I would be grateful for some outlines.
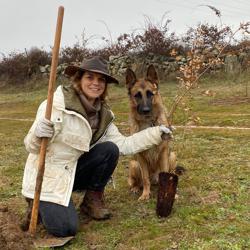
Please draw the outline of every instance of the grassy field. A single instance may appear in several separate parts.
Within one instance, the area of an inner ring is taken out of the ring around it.
[[[107,186],[106,201],[113,213],[111,220],[101,222],[93,221],[81,224],[80,231],[72,242],[62,249],[131,250],[137,250],[198,249],[235,249],[250,249],[250,217],[249,204],[250,148],[250,130],[208,129],[184,129],[176,128],[173,146],[178,156],[178,162],[187,169],[186,174],[179,178],[178,198],[175,202],[172,214],[167,218],[158,218],[155,213],[157,192],[157,187],[153,187],[151,199],[147,202],[137,202],[138,196],[131,194],[128,188],[127,181],[129,157],[121,157],[114,175],[116,185],[115,190],[112,185]],[[25,211],[25,203],[20,193],[23,170],[27,154],[24,148],[23,139],[32,123],[38,105],[46,96],[46,87],[26,88],[22,89],[8,88],[0,91],[0,118],[7,118],[0,120],[0,195],[1,203],[7,204],[11,211],[15,211],[21,220]],[[177,112],[174,120],[176,125],[185,125],[189,120],[190,115],[196,116],[200,118],[198,125],[203,126],[219,126],[250,127],[250,98],[246,98],[246,82],[250,80],[248,75],[234,81],[227,79],[205,79],[197,89],[188,97],[187,103],[191,110],[187,113],[180,108]],[[116,116],[116,124],[124,134],[128,134],[128,102],[125,87],[112,87],[109,92],[110,104]],[[176,84],[172,82],[161,83],[161,92],[167,107],[171,104],[177,90]],[[210,96],[205,96],[201,93],[209,89],[216,95]],[[78,206],[80,194],[74,194],[74,200]],[[12,120],[17,118],[29,120]]]

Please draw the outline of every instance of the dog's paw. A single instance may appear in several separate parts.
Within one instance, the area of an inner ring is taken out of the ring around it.
[[[139,197],[138,201],[145,201],[149,200],[150,196],[150,194],[148,193],[144,193]]]
[[[136,194],[137,193],[140,191],[140,188],[136,186],[132,187],[130,189],[131,192]]]

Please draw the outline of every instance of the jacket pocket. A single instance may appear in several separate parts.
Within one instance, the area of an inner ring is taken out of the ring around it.
[[[62,135],[62,142],[78,150],[83,151],[89,151],[90,138],[71,133],[66,133]]]
[[[43,178],[42,189],[42,193],[48,195],[52,194],[55,195],[64,196],[67,191],[70,184],[71,178],[72,169],[70,166],[66,165],[67,164],[63,165],[50,164],[50,165],[45,167],[45,170]],[[31,170],[30,168],[29,182],[26,183],[27,187],[27,188],[30,192],[34,192],[35,191],[35,187],[37,172],[37,168],[32,168]]]
[[[45,168],[44,179],[42,188],[42,192],[47,194],[52,193],[59,195],[64,195],[67,191],[70,183],[71,177],[71,173],[68,166],[60,165],[49,165],[51,166],[46,169]]]

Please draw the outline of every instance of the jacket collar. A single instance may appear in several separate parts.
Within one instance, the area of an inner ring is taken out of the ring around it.
[[[71,85],[64,85],[62,86],[62,90],[64,97],[65,109],[69,110],[74,111],[80,114],[86,119],[87,119],[87,114],[84,108],[81,103],[81,102],[74,89],[72,88],[74,87],[70,84]]]

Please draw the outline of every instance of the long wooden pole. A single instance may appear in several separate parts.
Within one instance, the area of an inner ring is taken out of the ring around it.
[[[59,53],[61,37],[63,19],[64,11],[64,7],[60,6],[58,9],[57,23],[55,36],[54,45],[52,53],[52,59],[50,76],[48,88],[47,104],[46,109],[45,118],[50,120],[51,116],[52,109],[53,97],[54,88],[56,77],[56,73],[58,62]],[[29,229],[30,234],[35,235],[38,217],[38,213],[40,198],[41,191],[45,166],[45,162],[46,150],[48,142],[48,138],[42,138],[40,152],[38,170],[36,181],[36,184],[34,197],[32,211],[30,224]]]

